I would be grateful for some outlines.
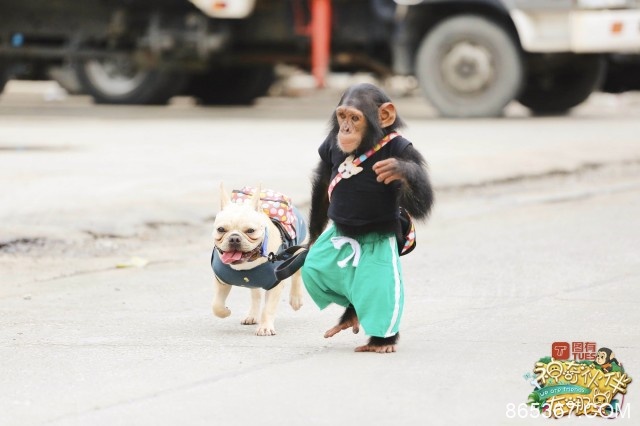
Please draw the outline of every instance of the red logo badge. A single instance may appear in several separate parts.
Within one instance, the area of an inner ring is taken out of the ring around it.
[[[558,360],[566,360],[570,358],[571,352],[571,345],[567,342],[554,342],[551,349],[552,357]]]

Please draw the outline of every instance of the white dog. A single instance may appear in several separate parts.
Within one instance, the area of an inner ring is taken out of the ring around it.
[[[283,287],[285,283],[277,280],[274,273],[275,263],[268,261],[269,253],[275,254],[290,245],[296,245],[306,242],[307,231],[304,219],[293,206],[289,206],[291,222],[284,226],[279,226],[264,211],[269,209],[269,201],[261,200],[259,188],[252,196],[246,192],[252,188],[246,188],[241,191],[234,191],[234,195],[241,194],[244,198],[232,200],[221,185],[221,210],[216,216],[213,229],[214,247],[212,255],[212,267],[214,271],[215,296],[213,302],[213,312],[217,317],[224,318],[229,316],[232,311],[224,305],[233,284],[251,288],[251,307],[247,316],[241,323],[246,325],[259,324],[255,334],[262,336],[276,335],[274,323],[276,310]],[[290,297],[289,303],[295,311],[303,305],[302,284],[299,270],[286,280],[291,282]],[[264,307],[260,313],[262,293],[265,294]],[[282,215],[283,208],[275,208]],[[287,229],[296,235],[293,239]],[[273,194],[273,191],[267,190],[266,194]],[[276,204],[286,206],[278,201]]]

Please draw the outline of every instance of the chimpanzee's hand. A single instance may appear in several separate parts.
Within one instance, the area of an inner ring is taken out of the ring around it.
[[[405,176],[403,168],[403,163],[395,158],[390,158],[385,160],[379,161],[374,164],[372,168],[377,175],[377,181],[382,183],[388,184],[396,180],[405,180]]]

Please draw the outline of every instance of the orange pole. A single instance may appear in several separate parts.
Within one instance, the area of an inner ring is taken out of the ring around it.
[[[329,68],[330,55],[331,33],[331,0],[312,0],[311,21],[311,64],[312,74],[316,81],[317,88],[324,88],[326,83],[326,78]]]

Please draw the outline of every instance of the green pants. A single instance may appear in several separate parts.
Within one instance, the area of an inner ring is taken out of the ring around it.
[[[395,235],[372,233],[352,239],[340,235],[333,224],[325,230],[309,251],[302,269],[302,278],[309,294],[320,309],[326,308],[329,304],[334,303],[346,307],[350,304],[354,306],[358,318],[367,335],[379,337],[393,336],[398,332],[404,304],[404,292],[401,268]]]

